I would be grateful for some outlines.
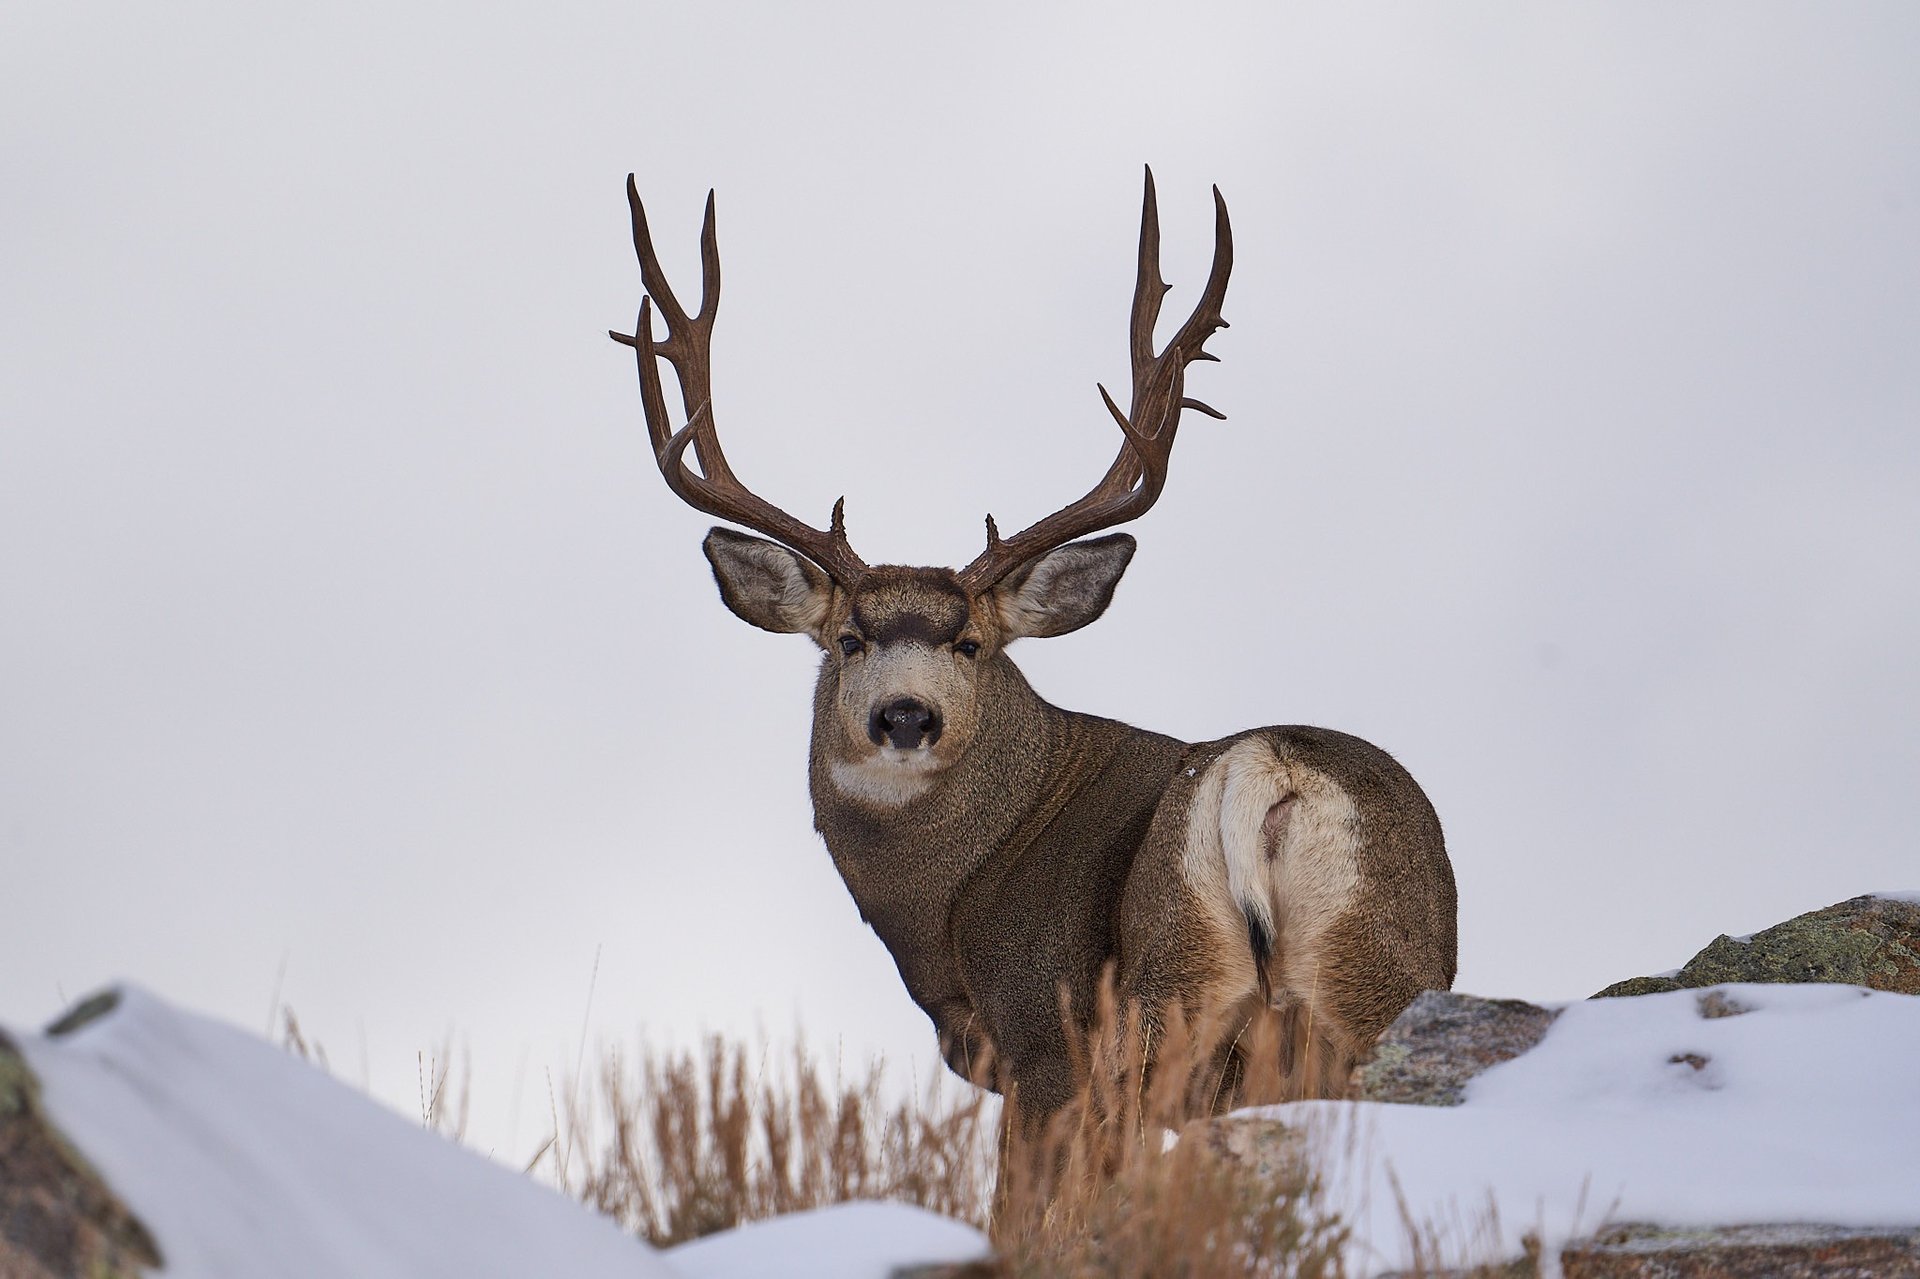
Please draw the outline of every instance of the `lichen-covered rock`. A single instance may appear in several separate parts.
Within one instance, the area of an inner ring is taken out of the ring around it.
[[[1487,999],[1453,992],[1425,991],[1387,1028],[1370,1056],[1354,1073],[1349,1095],[1360,1100],[1446,1106],[1461,1104],[1465,1082],[1492,1066],[1522,1054],[1537,1044],[1557,1015],[1556,1011],[1518,1000]]]
[[[10,1279],[132,1279],[162,1265],[153,1238],[48,1119],[40,1099],[39,1084],[13,1044],[0,1033],[0,1275]]]
[[[1595,998],[1667,993],[1685,988],[1678,980],[1669,976],[1648,976],[1632,978],[1612,984],[1596,994]]]
[[[1920,1228],[1854,1228],[1818,1225],[1748,1225],[1689,1230],[1642,1225],[1620,1225],[1561,1250],[1561,1266],[1566,1279],[1863,1279],[1920,1279]]]
[[[1740,940],[1722,934],[1672,976],[1634,978],[1608,986],[1594,997],[1626,996],[1736,982],[1833,982],[1905,994],[1920,994],[1920,902],[1863,895],[1805,914]]]

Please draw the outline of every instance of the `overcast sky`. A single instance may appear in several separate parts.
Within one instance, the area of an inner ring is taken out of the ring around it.
[[[678,5],[90,4],[13,0],[0,29],[0,1021],[30,1025],[112,978],[262,1029],[277,990],[348,1075],[410,1105],[419,1048],[465,1038],[486,1140],[524,1157],[544,1134],[544,1070],[571,1068],[592,995],[589,1040],[767,1026],[926,1066],[932,1038],[812,835],[804,778],[813,647],[751,630],[721,608],[696,544],[709,522],[670,497],[648,455],[629,354],[603,332],[631,325],[639,294],[620,186],[636,170],[669,271],[696,294],[699,206],[715,186],[728,287],[715,342],[717,418],[736,467],[759,492],[813,522],[844,492],[854,544],[869,561],[965,563],[986,510],[1018,527],[1087,490],[1117,444],[1093,384],[1121,385],[1142,161],[1158,174],[1173,318],[1186,314],[1210,253],[1210,182],[1230,201],[1238,249],[1224,332],[1189,385],[1231,420],[1190,418],[1130,574],[1099,625],[1015,651],[1052,701],[1197,739],[1263,723],[1316,722],[1365,735],[1403,760],[1439,808],[1461,887],[1461,988],[1565,999],[1859,891],[1920,885],[1913,815],[1920,721],[1920,8],[1887,5]]]

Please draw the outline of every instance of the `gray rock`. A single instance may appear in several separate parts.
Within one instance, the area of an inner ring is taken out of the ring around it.
[[[1748,1225],[1689,1230],[1630,1224],[1614,1227],[1562,1249],[1561,1265],[1567,1279],[1920,1279],[1920,1228],[1851,1228],[1821,1225]]]
[[[1608,986],[1594,997],[1617,997],[1738,982],[1834,982],[1908,994],[1920,994],[1920,902],[1861,896],[1793,918],[1740,941],[1722,934],[1672,976],[1634,978]]]
[[[1313,1176],[1312,1149],[1307,1132],[1280,1119],[1229,1116],[1196,1121],[1181,1137],[1185,1141],[1197,1134],[1216,1156],[1249,1169],[1259,1183],[1303,1192]]]
[[[1666,993],[1686,988],[1677,980],[1669,976],[1648,976],[1627,979],[1610,985],[1596,994],[1594,998]]]
[[[106,1016],[119,1007],[121,997],[118,990],[110,988],[83,999],[65,1012],[45,1029],[48,1036],[61,1037],[69,1035]]]
[[[49,1120],[40,1099],[40,1085],[12,1042],[0,1033],[0,1274],[9,1279],[61,1279],[83,1275],[90,1279],[132,1279],[163,1264],[151,1235]]]
[[[1741,1003],[1727,992],[1719,989],[1709,989],[1697,998],[1696,1003],[1699,1014],[1703,1019],[1718,1019],[1742,1015],[1751,1011],[1750,1007]]]
[[[1368,1059],[1355,1070],[1349,1095],[1360,1100],[1446,1106],[1461,1104],[1465,1082],[1492,1066],[1521,1055],[1539,1042],[1558,1012],[1519,1000],[1497,1000],[1450,992],[1424,991],[1388,1028]]]

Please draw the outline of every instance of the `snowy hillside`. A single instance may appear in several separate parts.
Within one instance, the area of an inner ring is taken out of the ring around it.
[[[1246,1113],[1311,1127],[1324,1155],[1331,1204],[1355,1229],[1355,1273],[1408,1262],[1403,1214],[1435,1228],[1456,1260],[1517,1256],[1526,1233],[1540,1236],[1547,1254],[1611,1221],[1696,1226],[1791,1222],[1867,1226],[1920,1226],[1920,997],[1841,985],[1728,985],[1712,989],[1578,1002],[1565,1007],[1537,1047],[1470,1080],[1461,1106],[1305,1103]]]
[[[859,1204],[829,1211],[824,1224],[797,1218],[663,1256],[544,1186],[419,1128],[281,1050],[235,1028],[178,1010],[131,986],[111,1009],[66,1034],[6,1033],[38,1081],[45,1112],[153,1235],[170,1279],[229,1279],[269,1275],[287,1279],[418,1279],[561,1275],[574,1279],[709,1279],[756,1272],[764,1275],[830,1273],[850,1279],[882,1279],[897,1265],[970,1259],[985,1250],[978,1232],[902,1205]],[[795,1249],[805,1249],[815,1270],[787,1270]]]

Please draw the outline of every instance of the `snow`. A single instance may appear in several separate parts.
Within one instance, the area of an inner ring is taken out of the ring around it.
[[[222,1279],[271,1275],[287,1279],[484,1279],[489,1276],[567,1275],[570,1279],[720,1279],[724,1275],[881,1277],[898,1266],[980,1255],[985,1241],[969,1227],[900,1204],[855,1204],[752,1226],[675,1250],[671,1260],[547,1187],[422,1129],[278,1048],[235,1028],[177,1009],[137,987],[122,986],[117,1007],[66,1036],[7,1031],[40,1082],[47,1113],[156,1236],[168,1279]]]
[[[750,1224],[672,1248],[667,1255],[682,1279],[877,1279],[887,1279],[906,1257],[925,1264],[961,1263],[986,1257],[990,1248],[984,1235],[971,1227],[905,1203],[847,1203]]]
[[[1920,998],[1837,985],[1730,985],[1715,988],[1750,1012],[1711,1019],[1700,1016],[1700,990],[1569,1004],[1535,1049],[1472,1080],[1463,1105],[1448,1108],[1372,1103],[1302,1103],[1255,1112],[1309,1125],[1327,1159],[1328,1203],[1355,1228],[1350,1269],[1361,1274],[1410,1262],[1401,1203],[1412,1220],[1435,1225],[1462,1263],[1517,1255],[1525,1233],[1538,1233],[1553,1259],[1562,1243],[1614,1220],[1693,1226],[1790,1221],[1865,1226],[1920,1224]]]
[[[114,1011],[64,1037],[15,1036],[23,1056],[41,1081],[47,1112],[156,1236],[169,1278],[265,1275],[394,1279],[552,1273],[637,1279],[671,1279],[669,1267],[618,1228],[526,1177],[472,1154],[384,1109],[297,1058],[233,1027],[172,1008],[139,988],[126,986]]]
[[[1524,1234],[1539,1234],[1550,1264],[1562,1243],[1614,1220],[1697,1226],[1790,1221],[1863,1226],[1920,1224],[1920,998],[1835,985],[1734,985],[1714,988],[1748,1012],[1706,1019],[1698,990],[1569,1004],[1535,1049],[1472,1080],[1463,1105],[1447,1108],[1358,1103],[1302,1103],[1259,1111],[1313,1129],[1322,1153],[1328,1205],[1354,1229],[1350,1269],[1360,1275],[1410,1263],[1404,1218],[1436,1227],[1448,1262],[1469,1263],[1518,1254]],[[971,1228],[901,1204],[852,1203],[755,1224],[658,1253],[550,1189],[425,1131],[264,1041],[126,986],[115,1010],[62,1037],[8,1032],[41,1082],[47,1111],[158,1238],[170,1279],[261,1275],[426,1279],[541,1274],[632,1279],[881,1279],[901,1265],[966,1261],[984,1255],[987,1242]]]

